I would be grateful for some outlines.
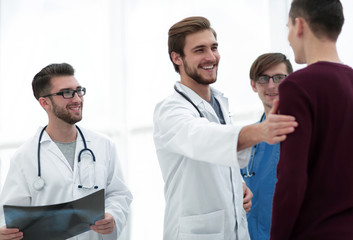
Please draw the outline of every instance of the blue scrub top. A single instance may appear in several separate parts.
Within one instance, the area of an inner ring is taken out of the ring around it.
[[[276,169],[279,158],[280,148],[280,143],[272,145],[265,142],[261,142],[252,148],[252,152],[248,166],[242,169],[241,168],[241,173],[248,187],[249,187],[253,194],[251,211],[247,215],[248,225],[250,236],[252,240],[268,240],[269,238],[271,219],[273,197],[276,181],[277,183],[276,173]],[[249,171],[250,174],[254,172],[255,174],[250,177],[245,177]],[[261,122],[265,120],[265,115],[264,113],[260,121]]]

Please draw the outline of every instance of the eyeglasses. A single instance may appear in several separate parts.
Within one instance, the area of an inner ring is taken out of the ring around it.
[[[75,93],[80,97],[84,96],[86,92],[86,88],[82,87],[78,87],[76,90],[68,89],[63,90],[59,92],[42,96],[43,97],[47,97],[51,96],[60,95],[65,99],[70,99],[74,97]]]
[[[256,81],[257,83],[262,84],[268,84],[271,77],[274,83],[279,83],[287,77],[289,75],[283,74],[277,74],[273,76],[263,75],[258,77]]]

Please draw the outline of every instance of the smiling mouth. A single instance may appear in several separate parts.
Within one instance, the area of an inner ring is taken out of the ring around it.
[[[80,111],[81,110],[81,106],[79,105],[75,105],[77,106],[69,106],[68,109],[71,110],[76,111]]]
[[[278,96],[278,93],[267,93],[266,95],[271,97]]]
[[[205,70],[211,70],[215,68],[216,66],[216,64],[212,64],[214,65],[204,66],[199,67]]]

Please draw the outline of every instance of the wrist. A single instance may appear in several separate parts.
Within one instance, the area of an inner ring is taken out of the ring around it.
[[[254,145],[262,141],[263,131],[263,124],[261,123],[256,123],[258,124],[254,124],[246,126],[242,128],[239,134],[238,141],[238,151],[239,151]]]

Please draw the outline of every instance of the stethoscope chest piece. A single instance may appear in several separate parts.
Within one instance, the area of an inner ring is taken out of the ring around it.
[[[45,185],[45,181],[40,177],[36,177],[38,178],[33,182],[33,188],[38,191],[42,190],[43,189]]]

